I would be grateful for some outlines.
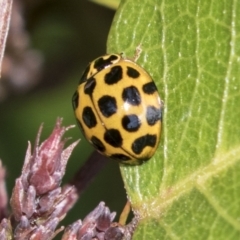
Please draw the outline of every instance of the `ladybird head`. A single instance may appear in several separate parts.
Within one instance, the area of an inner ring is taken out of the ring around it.
[[[81,78],[79,84],[80,84],[86,81],[91,77],[95,75],[95,74],[108,67],[118,62],[122,59],[122,56],[117,54],[109,54],[102,56],[98,58],[97,58],[88,65]]]

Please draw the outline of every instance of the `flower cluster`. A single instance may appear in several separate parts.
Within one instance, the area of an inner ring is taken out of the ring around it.
[[[40,135],[43,127],[41,126],[37,136],[35,145],[33,151],[29,142],[21,175],[16,181],[11,198],[10,203],[12,210],[12,218],[7,218],[7,196],[4,183],[5,173],[4,167],[0,166],[0,240],[6,240],[15,239],[22,240],[29,239],[44,240],[53,239],[59,232],[64,230],[62,240],[112,240],[131,239],[133,225],[123,226],[113,221],[117,213],[111,212],[104,202],[100,202],[98,206],[82,220],[78,220],[74,223],[64,229],[64,227],[57,228],[60,222],[72,207],[79,197],[79,189],[77,189],[78,183],[71,185],[69,184],[61,187],[61,182],[65,172],[67,162],[74,148],[79,143],[77,141],[64,148],[67,139],[61,140],[66,131],[74,126],[64,127],[61,126],[62,120],[58,118],[55,128],[49,137],[43,143],[39,144]]]
[[[72,186],[60,187],[61,181],[65,173],[67,161],[78,141],[73,143],[64,150],[64,145],[67,140],[62,140],[62,137],[65,132],[72,127],[61,127],[61,120],[58,118],[55,128],[49,138],[39,145],[39,141],[42,128],[41,127],[37,136],[36,142],[33,153],[31,155],[31,144],[29,143],[21,176],[16,181],[10,202],[17,225],[14,231],[14,237],[18,239],[29,239],[31,237],[38,239],[49,239],[54,236],[56,227],[68,211],[73,205],[77,199],[76,189]]]
[[[123,238],[124,234],[124,227],[123,227],[116,223],[112,223],[113,220],[116,214],[115,212],[111,213],[110,212],[109,208],[105,206],[104,202],[101,202],[94,210],[85,217],[83,221],[79,220],[74,223],[67,228],[66,229],[64,234],[62,240],[68,240],[66,239],[76,240],[80,239],[84,240],[86,239],[107,240],[109,239],[120,240]]]

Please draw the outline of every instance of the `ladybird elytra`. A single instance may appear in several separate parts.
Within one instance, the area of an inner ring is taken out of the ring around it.
[[[162,112],[163,107],[155,84],[150,75],[141,67],[133,61],[125,58],[117,54],[109,54],[98,58],[89,64],[84,73],[79,83],[77,90],[72,99],[74,111],[79,125],[86,139],[101,153],[124,164],[136,165],[148,160],[154,155],[159,143],[161,130]]]

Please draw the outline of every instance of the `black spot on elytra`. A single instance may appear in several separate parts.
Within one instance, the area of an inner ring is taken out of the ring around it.
[[[132,146],[132,151],[136,154],[140,154],[146,146],[154,147],[156,144],[157,139],[156,135],[152,135],[149,134],[145,135],[136,139],[133,143]]]
[[[113,114],[117,112],[117,106],[116,99],[113,97],[106,95],[102,97],[98,100],[98,105],[101,112],[103,116],[108,117],[112,116]]]
[[[138,78],[140,75],[140,73],[135,69],[131,67],[127,67],[127,75],[132,78]]]
[[[79,96],[78,91],[74,91],[76,92],[73,94],[72,100],[72,104],[74,111],[77,107],[78,109],[79,100]]]
[[[79,84],[80,84],[86,81],[87,80],[87,76],[90,69],[90,63],[85,70],[79,82]]]
[[[88,79],[84,86],[84,93],[90,95],[90,96],[92,95],[94,90],[96,86],[96,79],[92,77]]]
[[[142,88],[144,92],[145,93],[150,95],[154,93],[156,90],[157,92],[157,88],[154,82],[149,82],[145,84],[144,84]]]
[[[123,154],[113,154],[109,157],[111,158],[119,161],[127,161],[132,159],[128,156]]]
[[[125,102],[126,102],[134,106],[136,106],[140,104],[141,102],[141,98],[140,94],[138,90],[135,86],[129,86],[131,87],[124,88],[123,92],[122,93],[122,97],[124,101]]]
[[[92,110],[92,108],[87,106],[88,107],[86,107],[83,109],[82,118],[84,122],[88,128],[92,128],[96,126],[97,122],[95,115]]]
[[[90,139],[95,148],[101,152],[104,152],[106,149],[104,145],[101,140],[96,137],[97,136],[92,136],[92,138]]]
[[[123,75],[123,72],[122,67],[117,65],[118,66],[114,66],[110,68],[110,72],[106,74],[104,79],[106,84],[110,85],[115,84],[122,79]]]
[[[108,66],[112,65],[112,62],[118,58],[119,57],[115,55],[111,55],[106,59],[105,59],[102,57],[101,57],[96,60],[95,61],[93,66],[96,70],[98,72],[107,67]]]
[[[109,129],[108,131],[107,129],[104,135],[104,140],[110,145],[117,148],[117,147],[121,147],[123,141],[122,137],[120,133],[117,129]]]
[[[151,126],[155,124],[158,120],[161,120],[161,109],[156,108],[153,106],[148,106],[147,109],[146,113],[146,117],[147,123]]]
[[[133,115],[125,115],[122,119],[122,125],[125,130],[129,132],[134,132],[138,130],[141,124],[139,119],[137,115],[131,114]]]

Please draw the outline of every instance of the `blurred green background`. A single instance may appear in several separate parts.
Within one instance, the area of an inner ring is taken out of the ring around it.
[[[7,170],[7,187],[9,196],[14,185],[15,179],[20,175],[28,140],[33,144],[40,124],[44,123],[43,132],[41,138],[42,141],[50,134],[55,124],[57,116],[64,118],[63,125],[75,124],[75,120],[71,104],[71,97],[75,90],[82,73],[88,62],[105,53],[107,36],[114,15],[114,11],[87,1],[62,1],[51,0],[47,1],[25,1],[23,10],[26,27],[30,37],[31,47],[38,51],[42,54],[44,61],[39,84],[29,91],[22,94],[10,94],[0,105],[0,157]],[[120,175],[118,164],[110,160],[106,166],[95,179],[82,196],[75,207],[66,218],[63,223],[64,225],[69,224],[78,219],[83,219],[85,215],[95,207],[101,201],[105,201],[110,210],[120,213],[126,201],[126,195]],[[68,132],[66,136],[72,136],[72,141],[81,138],[81,141],[74,151],[67,166],[67,170],[64,182],[69,180],[92,152],[92,149],[83,137],[77,127]]]

